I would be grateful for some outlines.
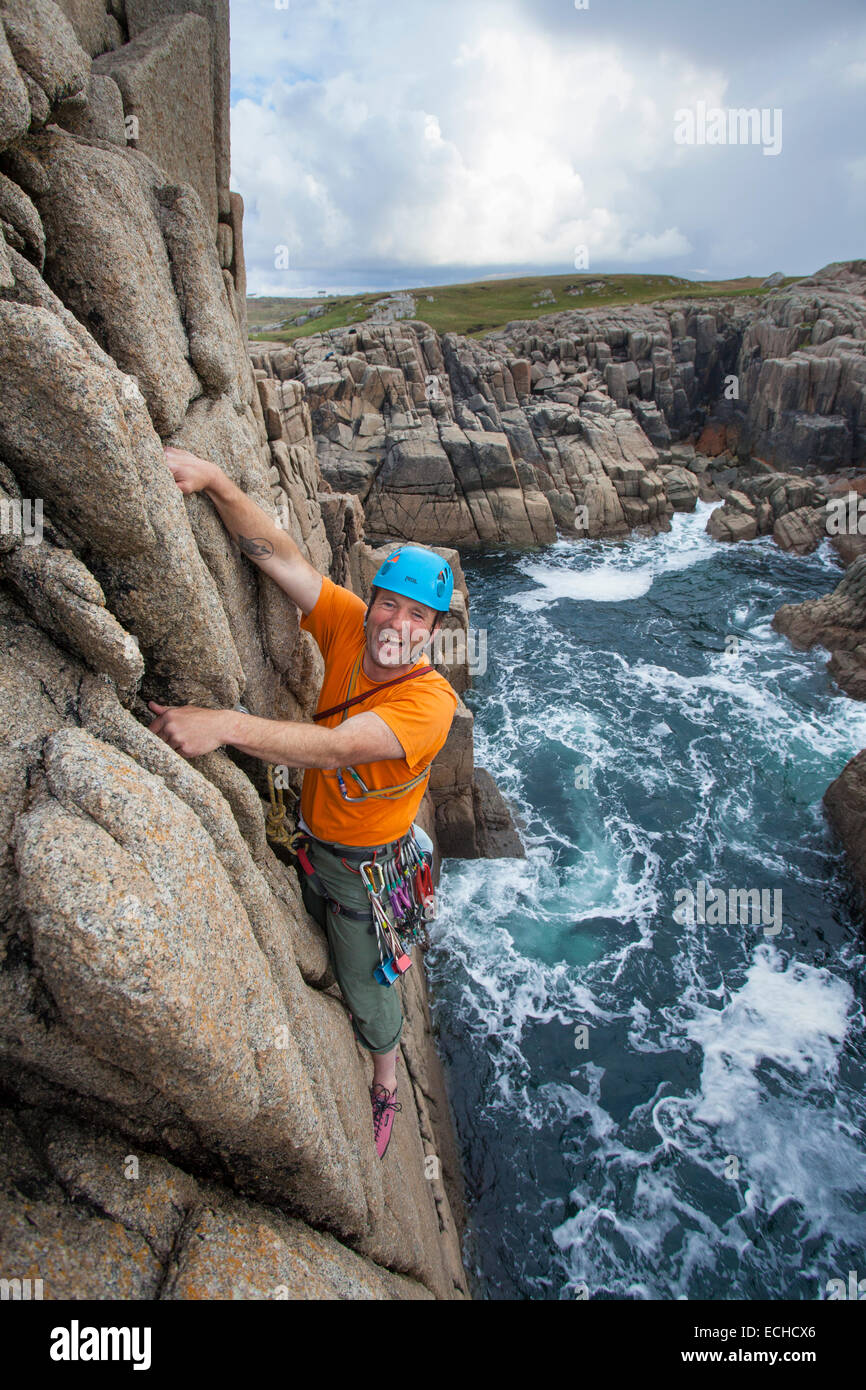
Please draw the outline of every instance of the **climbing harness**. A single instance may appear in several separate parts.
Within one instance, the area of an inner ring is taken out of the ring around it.
[[[359,875],[370,897],[373,923],[368,930],[377,934],[381,967],[386,965],[385,948],[388,952],[388,960],[401,962],[391,972],[391,978],[375,977],[388,985],[409,967],[410,961],[396,927],[412,942],[419,941],[423,951],[430,945],[425,923],[433,919],[436,910],[435,895],[429,861],[417,844],[413,827],[399,840],[371,848],[354,848],[317,841],[339,856],[344,867]],[[314,891],[326,901],[335,913],[357,921],[370,922],[370,911],[347,907],[330,894],[315,869],[308,852],[317,838],[299,827],[286,841]]]
[[[316,872],[308,853],[312,837],[299,828],[290,836],[289,847],[295,855],[313,890],[326,901],[335,913],[356,921],[369,922],[369,911],[350,908],[338,901],[329,893]],[[342,855],[344,866],[351,869],[352,865],[346,862],[350,851],[344,851]]]

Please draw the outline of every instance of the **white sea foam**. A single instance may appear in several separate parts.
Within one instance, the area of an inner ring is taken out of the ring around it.
[[[653,576],[649,570],[636,570],[624,571],[612,565],[601,565],[589,571],[572,571],[558,567],[535,565],[525,569],[527,576],[535,581],[539,588],[529,593],[509,596],[509,601],[528,613],[533,613],[562,598],[578,601],[607,602],[620,602],[641,597],[648,592],[652,584]]]
[[[689,568],[712,557],[717,543],[705,534],[706,518],[713,507],[700,503],[695,513],[675,515],[671,532],[652,537],[632,537],[617,547],[608,542],[596,543],[591,553],[604,556],[600,563],[586,566],[586,542],[560,541],[548,549],[549,560],[542,564],[526,558],[520,565],[521,571],[538,586],[533,590],[508,596],[507,601],[528,613],[537,613],[558,600],[619,603],[640,598],[647,594],[658,576]]]

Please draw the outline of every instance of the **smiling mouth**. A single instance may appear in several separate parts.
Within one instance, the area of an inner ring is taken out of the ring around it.
[[[391,657],[398,656],[401,651],[401,644],[393,639],[378,639],[376,645],[376,650],[380,656],[385,655]]]
[[[386,627],[374,636],[374,652],[378,658],[385,658],[384,664],[393,665],[397,661],[411,661],[417,643],[408,640],[404,649],[401,637],[393,635],[393,630]],[[392,635],[383,636],[382,631],[389,631]]]

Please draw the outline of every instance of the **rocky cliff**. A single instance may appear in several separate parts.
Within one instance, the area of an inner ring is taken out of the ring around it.
[[[834,591],[824,597],[795,605],[785,605],[775,615],[774,626],[789,637],[793,644],[804,649],[817,645],[831,652],[827,670],[845,694],[855,699],[866,699],[866,554],[860,553],[855,557]],[[846,850],[855,877],[866,894],[866,753],[865,749],[852,758],[826,792],[824,801],[829,820]]]
[[[698,499],[721,501],[706,527],[717,540],[731,542],[769,535],[785,550],[806,555],[830,536],[844,563],[858,562],[832,597],[779,612],[776,625],[802,647],[819,642],[831,650],[830,672],[848,695],[866,696],[866,625],[860,557],[866,549],[866,519],[856,515],[866,483],[866,260],[829,265],[815,275],[763,295],[554,313],[530,322],[515,322],[479,340],[438,334],[422,322],[364,323],[282,344],[255,344],[252,358],[267,416],[304,397],[324,482],[337,496],[324,507],[331,518],[351,515],[352,498],[362,504],[368,532],[377,539],[402,537],[469,547],[544,544],[561,535],[592,538],[667,529],[674,510],[693,510]],[[827,804],[864,887],[866,868],[858,806],[866,803],[866,757],[846,767]],[[844,499],[848,525],[832,525]]]
[[[322,476],[337,492],[355,494],[363,504],[368,534],[381,539],[399,536],[462,547],[545,544],[559,535],[620,536],[634,528],[667,529],[672,512],[692,509],[698,497],[719,499],[754,474],[833,472],[863,465],[866,452],[866,261],[830,267],[811,278],[759,298],[666,302],[648,306],[556,313],[531,322],[514,322],[478,341],[436,332],[421,322],[367,323],[282,344],[260,344],[252,355],[265,399],[272,407],[301,387],[309,406]],[[823,499],[819,485],[782,497],[774,478],[769,509],[743,523],[736,498],[716,524],[720,538],[735,539],[773,527],[782,515],[806,507],[808,514],[780,529],[779,541],[800,549]]]
[[[328,965],[324,936],[302,908],[295,871],[274,855],[264,835],[262,768],[219,752],[187,762],[149,732],[146,699],[246,707],[268,717],[305,718],[314,709],[321,662],[290,601],[237,552],[206,498],[182,498],[163,462],[163,445],[178,444],[214,460],[265,509],[280,511],[319,568],[363,590],[375,568],[359,508],[324,490],[308,432],[265,413],[246,347],[241,202],[228,188],[228,0],[0,0],[0,531],[2,907],[0,911],[1,1270],[5,1278],[42,1278],[45,1298],[452,1298],[468,1293],[459,1251],[460,1183],[446,1095],[432,1037],[421,960],[404,980],[403,1108],[385,1163],[372,1146],[367,1056],[358,1050]],[[471,719],[466,708],[424,814],[477,854],[501,831],[501,805],[472,765]],[[453,620],[467,622],[465,585]]]

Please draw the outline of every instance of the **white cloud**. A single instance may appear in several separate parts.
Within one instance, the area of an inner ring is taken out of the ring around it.
[[[627,262],[649,262],[665,260],[685,256],[693,249],[690,242],[675,226],[657,235],[646,234],[631,238],[626,249],[621,255],[621,259]]]
[[[845,204],[851,246],[862,225],[863,181],[854,107],[863,85],[860,51],[837,34],[807,47],[802,67],[750,65],[724,70],[717,56],[705,60],[664,36],[682,37],[668,6],[659,5],[651,43],[628,23],[606,28],[588,23],[593,11],[561,26],[517,0],[405,0],[385,11],[371,0],[291,0],[288,12],[276,11],[261,0],[232,0],[233,182],[248,206],[245,237],[251,290],[285,294],[322,287],[424,283],[428,277],[467,278],[507,267],[569,270],[577,247],[586,245],[593,270],[625,266],[685,273],[688,260],[701,259],[712,275],[767,271],[783,256],[804,269],[843,255],[839,220],[826,218],[826,206]],[[760,150],[676,145],[674,111],[702,102],[712,106],[785,106],[785,155],[777,160],[753,159]],[[289,246],[290,274],[274,270],[275,246]],[[804,202],[803,191],[817,179],[825,194]]]
[[[640,71],[613,46],[560,45],[499,7],[495,25],[484,8],[449,11],[448,5],[412,30],[415,54],[433,51],[421,70],[409,57],[401,68],[390,45],[385,74],[380,71],[378,38],[356,24],[339,70],[292,84],[274,79],[262,99],[240,98],[233,108],[233,182],[246,199],[248,259],[258,270],[258,289],[285,290],[287,278],[269,270],[275,245],[289,245],[292,268],[308,266],[313,280],[339,277],[339,269],[385,263],[409,266],[572,265],[575,245],[588,245],[592,263],[664,260],[688,254],[691,242],[655,202],[645,174],[679,158],[672,137],[672,110],[692,85],[704,95],[719,79],[673,68]],[[440,33],[450,14],[459,19],[462,39],[449,50]],[[293,60],[309,46],[302,40]]]

